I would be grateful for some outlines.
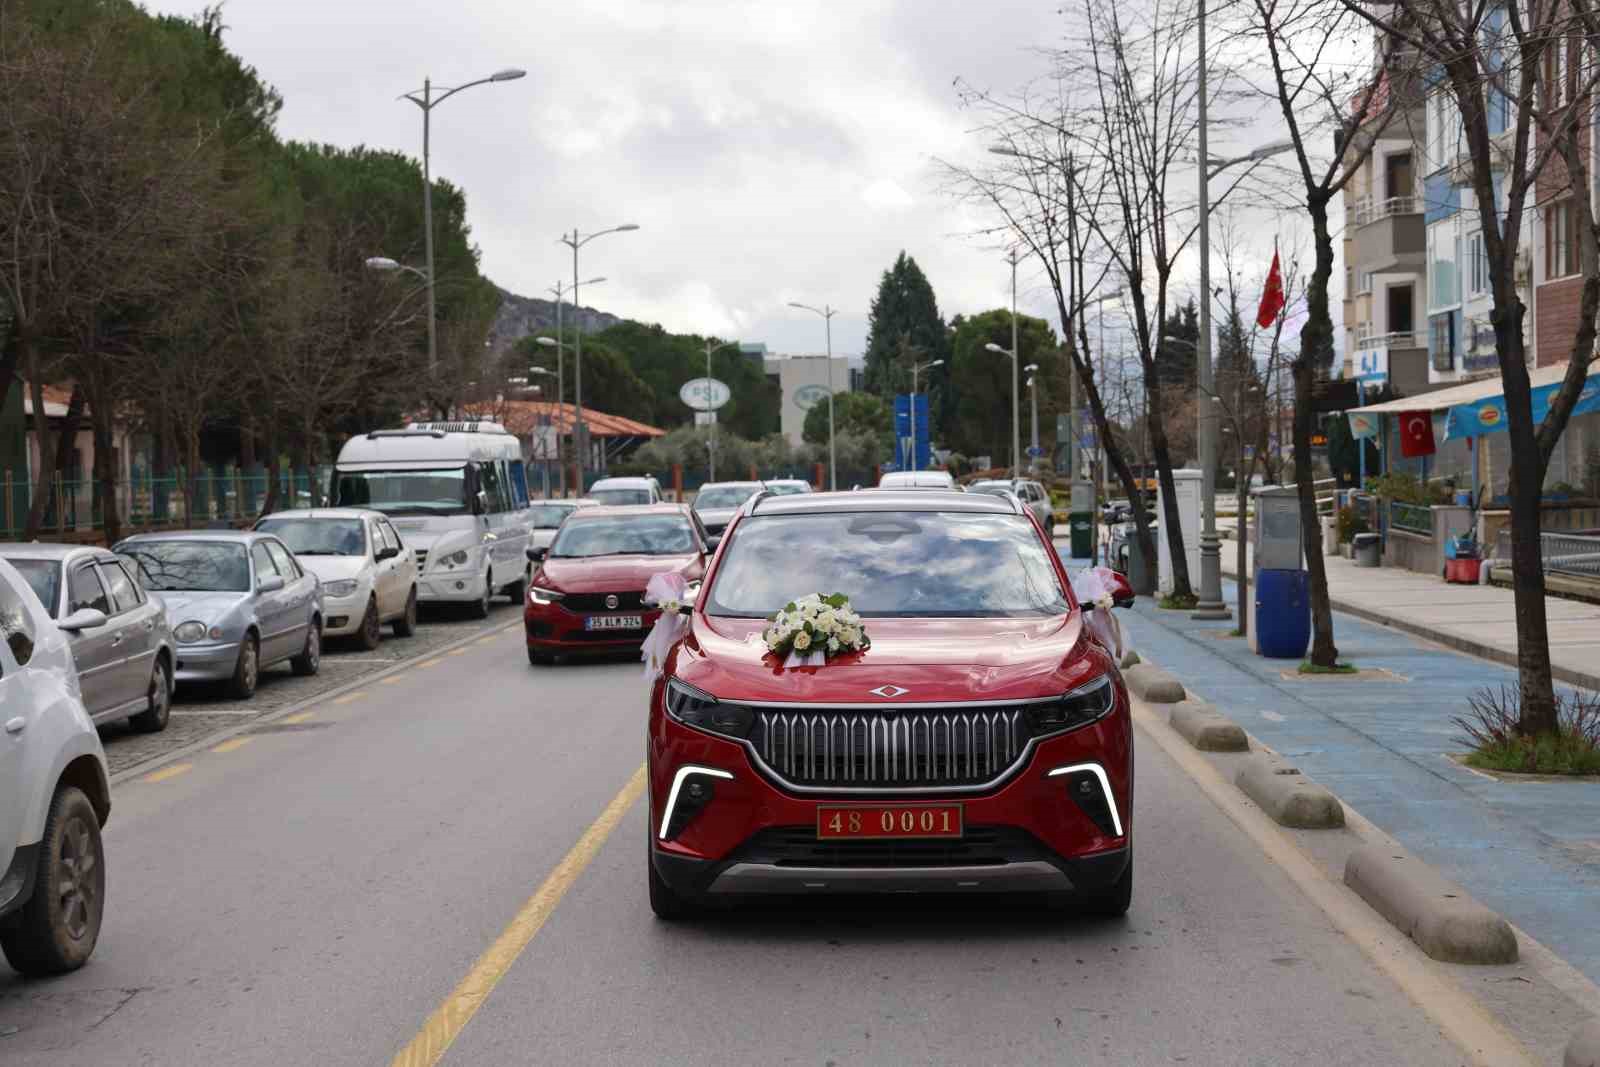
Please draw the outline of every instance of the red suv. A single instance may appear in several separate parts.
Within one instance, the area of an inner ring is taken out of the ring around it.
[[[642,602],[648,580],[658,573],[679,572],[693,588],[703,576],[709,541],[699,521],[687,507],[677,504],[580,508],[562,522],[549,548],[529,548],[526,553],[534,566],[523,614],[529,662],[537,664],[559,653],[637,649],[660,613]]]
[[[698,597],[686,635],[670,654],[651,694],[648,745],[650,824],[648,875],[651,906],[664,919],[694,914],[712,897],[758,893],[1043,891],[1095,913],[1121,915],[1130,903],[1133,740],[1126,690],[1111,655],[1088,633],[1082,612],[1109,608],[1075,603],[1066,573],[1038,522],[1014,499],[962,493],[876,491],[753,498],[731,523]],[[870,647],[815,666],[785,668],[760,638],[768,617],[798,596],[843,593],[863,619]]]

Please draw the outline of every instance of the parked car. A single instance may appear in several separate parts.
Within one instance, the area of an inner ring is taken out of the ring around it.
[[[403,545],[396,530],[382,513],[373,510],[324,508],[276,512],[259,520],[254,528],[275,535],[290,549],[298,563],[321,580],[324,608],[323,636],[356,636],[367,651],[378,647],[383,624],[392,624],[396,637],[412,637],[417,624],[418,570],[413,550]]]
[[[532,510],[533,531],[528,547],[547,549],[553,540],[557,530],[563,521],[576,509],[598,506],[597,502],[589,498],[536,501]]]
[[[651,696],[647,726],[648,896],[656,915],[669,919],[695,914],[712,898],[758,893],[1043,891],[1089,914],[1121,915],[1132,894],[1133,734],[1128,697],[1116,664],[1098,641],[1083,641],[1084,612],[1110,609],[1077,605],[1058,555],[1015,501],[975,493],[863,493],[760,498],[734,518],[695,601],[686,635],[667,655]],[[843,593],[863,620],[869,647],[824,665],[785,670],[760,635],[773,613],[809,593]],[[1124,582],[1113,601],[1132,601]]]
[[[0,545],[0,553],[24,578],[49,616],[67,636],[78,675],[82,699],[93,722],[99,724],[126,718],[133,729],[143,732],[163,731],[169,722],[175,662],[174,639],[162,602],[144,592],[134,567],[102,548],[31,543]]]
[[[660,613],[642,602],[649,579],[659,573],[679,572],[690,585],[699,583],[710,551],[706,532],[691,510],[680,503],[634,507],[596,507],[575,512],[562,524],[550,548],[527,550],[536,568],[525,607],[525,633],[529,663],[540,664],[559,654],[583,651],[613,651],[639,647]]]
[[[768,479],[764,483],[767,490],[775,495],[790,495],[814,492],[811,483],[802,479]]]
[[[614,506],[644,505],[660,503],[663,499],[659,484],[654,477],[610,477],[597,480],[586,496],[601,505]]]
[[[719,536],[740,507],[751,497],[764,489],[763,483],[758,481],[708,483],[700,488],[693,503],[694,512],[700,519],[709,535],[713,537]]]
[[[885,474],[879,480],[878,489],[926,489],[959,490],[951,474],[946,471],[927,470],[929,471],[898,471]]]
[[[1027,509],[1033,513],[1048,534],[1053,536],[1055,524],[1054,507],[1048,492],[1040,482],[1029,479],[1018,478],[1014,479],[991,479],[974,482],[967,487],[968,491],[979,492],[1006,489],[1014,493]]]
[[[135,562],[143,585],[163,601],[177,644],[176,680],[180,683],[226,682],[233,696],[243,699],[255,694],[261,671],[286,660],[297,675],[314,675],[320,667],[324,597],[317,577],[300,567],[282,541],[270,534],[252,531],[188,531],[134,535],[114,546],[113,552]]]
[[[110,812],[109,777],[101,742],[82,700],[71,644],[12,565],[0,559],[0,720],[5,727],[0,736],[0,949],[14,970],[30,976],[64,973],[82,966],[93,952],[101,926],[105,903],[105,859],[101,832]]]

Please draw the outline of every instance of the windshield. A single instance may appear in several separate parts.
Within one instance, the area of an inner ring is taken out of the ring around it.
[[[51,618],[56,618],[59,599],[61,564],[55,561],[32,559],[12,559],[8,560],[24,578],[38,598]]]
[[[589,557],[632,554],[651,555],[678,555],[695,551],[695,542],[689,522],[679,515],[622,515],[593,518],[576,518],[562,526],[551,548],[550,557]]]
[[[558,527],[561,523],[576,507],[570,505],[539,504],[532,507],[531,512],[533,528],[544,529],[552,529]]]
[[[372,508],[391,515],[406,514],[450,515],[467,513],[465,467],[444,469],[339,472],[335,506]]]
[[[257,524],[257,529],[277,535],[294,554],[302,556],[364,556],[366,552],[365,523],[358,519],[310,518],[267,518]]]
[[[141,579],[146,589],[154,591],[212,591],[245,592],[250,590],[248,558],[243,544],[228,542],[179,541],[128,542],[118,548],[119,554],[134,561],[139,568]]]
[[[648,489],[597,489],[590,492],[589,496],[601,504],[615,506],[640,505],[652,503]]]
[[[1026,519],[1019,516],[921,512],[864,512],[858,513],[747,517],[734,532],[705,603],[709,614],[767,618],[794,598],[811,592],[844,593],[862,616],[941,617],[1039,617],[1066,613],[1070,608],[1047,549]]]
[[[756,493],[757,489],[753,487],[721,487],[703,490],[696,498],[694,506],[696,510],[700,510],[738,507]]]
[[[799,482],[772,482],[767,485],[768,490],[775,495],[790,495],[807,493],[811,490],[807,483]]]

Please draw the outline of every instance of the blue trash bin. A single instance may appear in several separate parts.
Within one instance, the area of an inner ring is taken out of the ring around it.
[[[1264,569],[1259,572],[1255,589],[1255,609],[1257,646],[1261,655],[1272,658],[1299,659],[1304,658],[1310,642],[1311,632],[1308,571],[1295,569]]]

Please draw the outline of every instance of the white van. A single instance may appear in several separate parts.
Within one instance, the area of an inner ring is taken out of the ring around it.
[[[367,508],[383,512],[415,555],[419,574],[418,597],[421,602],[467,604],[480,617],[488,612],[489,598],[502,591],[519,605],[525,593],[529,567],[525,555],[533,520],[519,439],[498,424],[486,422],[437,422],[415,424],[399,430],[379,430],[351,438],[342,448],[333,472],[333,506]]]

